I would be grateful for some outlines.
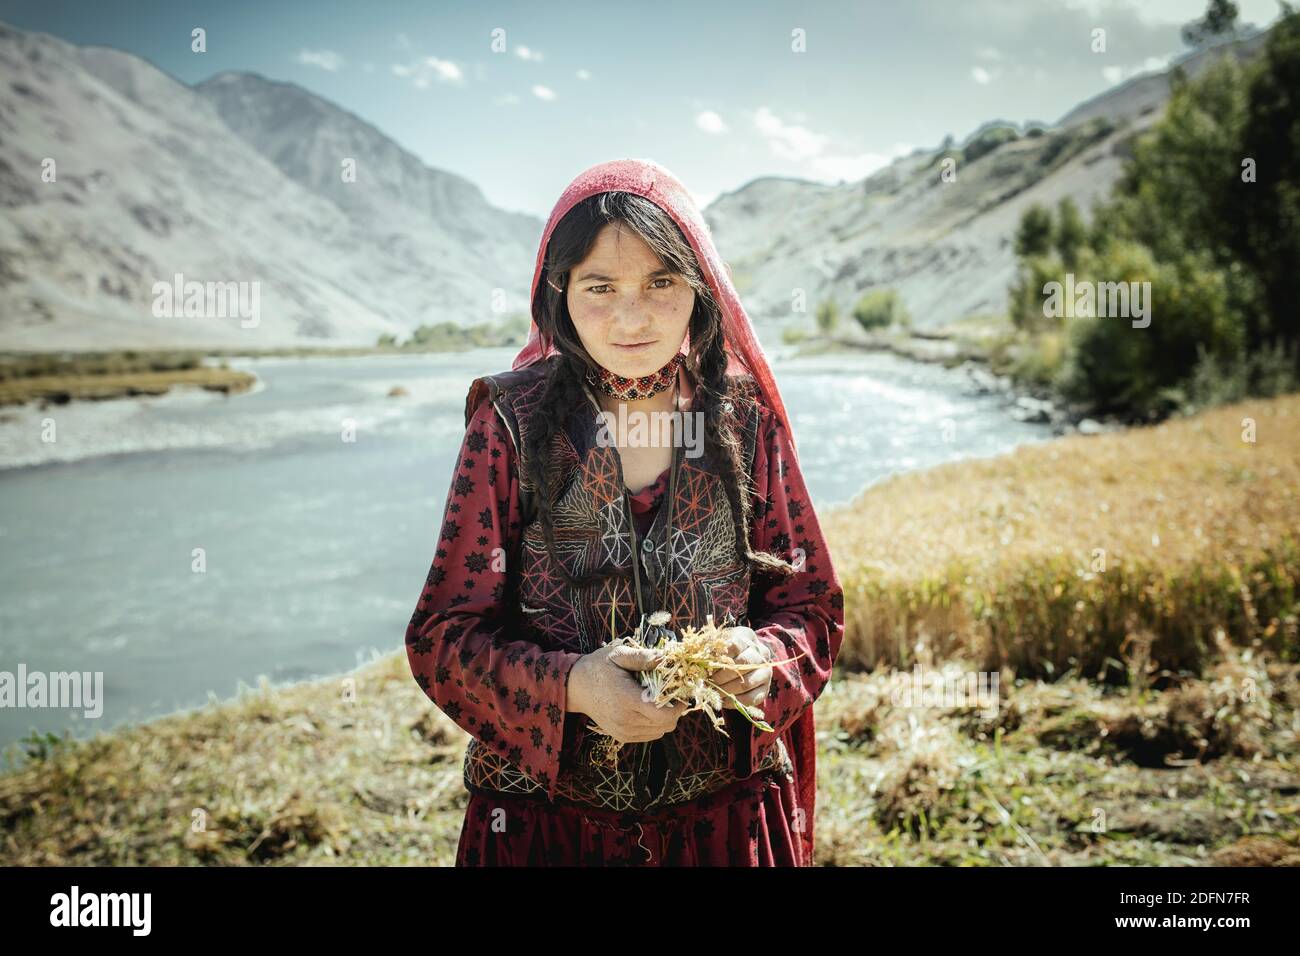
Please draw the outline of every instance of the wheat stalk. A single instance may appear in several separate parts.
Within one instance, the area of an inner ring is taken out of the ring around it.
[[[722,689],[711,678],[712,674],[722,668],[743,672],[769,666],[782,666],[799,659],[803,654],[778,662],[769,661],[755,664],[739,664],[727,652],[726,628],[716,625],[710,613],[703,627],[686,626],[677,636],[666,626],[671,617],[667,612],[659,611],[644,619],[634,633],[613,639],[610,644],[652,649],[660,654],[660,661],[653,669],[638,671],[638,678],[651,700],[660,707],[682,702],[688,705],[685,713],[701,710],[707,714],[716,729],[729,737],[722,714],[725,700],[730,700],[737,711],[759,730],[770,732],[774,729],[766,722],[762,708],[744,704],[733,694]],[[589,724],[589,729],[606,737],[598,743],[596,758],[611,765],[622,744],[593,724]]]

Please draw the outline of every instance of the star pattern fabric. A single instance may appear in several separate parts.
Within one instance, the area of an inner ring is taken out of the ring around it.
[[[733,749],[733,765],[739,778],[746,778],[774,745],[811,706],[827,684],[843,638],[843,594],[800,468],[792,451],[789,433],[779,418],[764,406],[760,413],[760,437],[754,467],[755,506],[750,538],[754,550],[770,552],[794,564],[797,573],[762,589],[756,576],[750,606],[750,626],[773,653],[772,677],[762,710],[773,731],[760,731],[733,709],[725,712]],[[807,801],[807,812],[811,812],[811,796]]]
[[[522,533],[517,466],[510,432],[486,399],[472,412],[454,468],[433,560],[405,636],[414,679],[436,705],[461,728],[545,787],[546,801],[472,792],[457,855],[458,864],[525,862],[547,854],[583,853],[583,862],[639,862],[642,850],[593,832],[618,825],[638,836],[671,833],[647,861],[691,860],[701,864],[763,865],[767,860],[807,866],[811,856],[809,842],[800,838],[799,813],[811,818],[816,771],[806,764],[797,778],[770,779],[751,770],[797,725],[811,731],[810,708],[827,683],[843,633],[843,596],[787,432],[778,416],[762,405],[754,463],[751,545],[789,560],[800,570],[793,576],[768,580],[755,574],[749,602],[750,625],[774,654],[772,680],[762,709],[774,732],[759,732],[733,709],[724,711],[730,738],[725,747],[737,782],[723,790],[674,806],[669,813],[600,818],[593,809],[558,805],[554,801],[565,743],[567,679],[579,652],[543,649],[531,640],[511,639],[506,626],[510,584],[506,574]],[[664,501],[652,502],[666,484],[667,472],[641,496],[651,505],[636,517],[643,533]],[[495,832],[487,806],[508,806],[518,825],[505,834]],[[690,828],[674,830],[672,820],[693,820]]]
[[[563,740],[569,671],[582,654],[562,650],[544,651],[528,640],[512,640],[504,631],[503,603],[507,587],[507,571],[520,525],[518,482],[511,438],[489,401],[478,406],[467,427],[450,485],[435,555],[406,635],[408,657],[415,680],[435,704],[461,728],[514,763],[554,794]]]

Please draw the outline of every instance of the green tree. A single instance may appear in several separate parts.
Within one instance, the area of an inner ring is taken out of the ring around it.
[[[1053,244],[1066,269],[1073,269],[1077,264],[1080,252],[1086,244],[1088,239],[1087,229],[1077,206],[1071,197],[1067,196],[1060,200],[1056,225],[1053,235]]]
[[[1224,58],[1213,64],[1196,80],[1175,82],[1164,118],[1134,144],[1133,154],[1118,185],[1118,225],[1127,235],[1148,245],[1159,259],[1172,260],[1188,249],[1208,249],[1217,263],[1226,264],[1232,257],[1225,239],[1225,215],[1232,219],[1241,164],[1241,133],[1247,101],[1246,77],[1234,59]]]
[[[1038,204],[1033,204],[1023,213],[1015,237],[1015,251],[1017,256],[1023,258],[1031,256],[1044,255],[1050,250],[1053,230],[1051,211]]]
[[[1032,255],[1021,260],[1015,280],[1009,289],[1009,312],[1012,323],[1018,330],[1032,334],[1059,329],[1063,323],[1059,317],[1049,316],[1045,308],[1046,296],[1044,289],[1049,282],[1063,282],[1066,270],[1060,258],[1052,253],[1042,255]]]
[[[1285,6],[1285,16],[1273,27],[1249,86],[1244,121],[1230,187],[1223,198],[1232,252],[1257,276],[1262,288],[1263,307],[1257,320],[1247,324],[1252,348],[1275,340],[1300,341],[1300,170],[1296,169],[1300,159],[1300,12]],[[1247,181],[1246,165],[1253,166],[1255,182]]]
[[[1193,80],[1175,70],[1165,114],[1149,130],[1128,140],[1124,172],[1111,196],[1093,207],[1090,227],[1074,224],[1075,212],[1062,203],[1055,228],[1046,210],[1026,211],[1016,235],[1019,271],[1009,291],[1009,315],[1019,331],[1037,336],[1058,334],[1044,311],[1043,284],[1060,279],[1073,255],[1076,285],[1139,284],[1151,321],[1134,328],[1130,316],[1107,314],[1069,319],[1060,385],[1067,396],[1102,409],[1156,417],[1178,406],[1234,396],[1275,394],[1300,387],[1300,175],[1295,159],[1300,148],[1300,14],[1284,3],[1284,16],[1274,25],[1258,57],[1242,62],[1231,56],[1220,57]],[[1203,25],[1214,36],[1231,31],[1236,18],[1233,4],[1211,4]]]
[[[1206,13],[1200,20],[1191,22],[1182,28],[1182,36],[1185,43],[1195,48],[1209,45],[1221,38],[1235,36],[1239,10],[1237,4],[1231,0],[1210,0]]]

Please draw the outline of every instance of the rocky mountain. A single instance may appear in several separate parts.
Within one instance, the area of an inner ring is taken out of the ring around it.
[[[536,217],[498,210],[487,203],[480,189],[462,177],[428,167],[368,123],[293,84],[268,80],[253,73],[223,73],[196,86],[197,93],[214,106],[226,125],[295,182],[343,210],[358,229],[370,235],[393,266],[393,279],[426,285],[428,263],[438,263],[453,277],[486,274],[504,280],[508,276],[531,278],[533,259],[542,224]],[[340,169],[344,159],[355,160],[358,181],[346,183]],[[482,290],[467,284],[464,290],[478,297]],[[514,290],[526,297],[527,288]]]
[[[984,125],[959,148],[920,150],[861,181],[831,187],[787,178],[763,177],[715,200],[706,210],[714,235],[754,321],[770,325],[811,327],[817,303],[832,298],[845,314],[866,291],[892,288],[901,295],[917,328],[935,328],[966,316],[1004,312],[1015,265],[1012,237],[1021,215],[1033,202],[1051,206],[1070,195],[1087,217],[1091,205],[1110,191],[1121,172],[1123,155],[1131,138],[1158,118],[1169,95],[1170,71],[1138,76],[1077,107],[1052,126],[995,122]],[[1194,77],[1219,55],[1251,56],[1261,47],[1265,34],[1185,57],[1177,65]],[[943,177],[945,157],[954,160],[949,178]]]
[[[1232,56],[1241,61],[1255,56],[1261,49],[1268,36],[1268,30],[1248,32],[1235,41],[1222,44],[1178,58],[1167,70],[1147,73],[1137,76],[1114,88],[1075,107],[1059,120],[1056,126],[1064,128],[1075,126],[1098,117],[1104,117],[1114,121],[1138,117],[1162,108],[1169,96],[1171,80],[1175,71],[1181,68],[1188,77],[1195,77],[1214,61],[1223,56]]]
[[[76,45],[0,25],[0,348],[96,348],[204,344],[260,347],[289,344],[372,344],[382,332],[403,336],[420,323],[495,321],[493,289],[503,289],[509,307],[524,312],[540,220],[492,208],[475,185],[453,174],[427,167],[364,121],[295,86],[244,74],[223,74],[193,88],[138,58],[117,50]],[[245,283],[244,312],[221,317],[187,316],[180,303],[160,304],[154,283],[174,284],[176,275],[197,283]],[[355,182],[344,182],[343,161],[354,160]]]
[[[295,85],[244,73],[224,73],[191,87],[124,51],[78,45],[0,25],[0,348],[31,349],[198,345],[371,344],[384,332],[403,338],[418,325],[449,320],[466,325],[496,319],[494,290],[504,290],[508,311],[525,312],[540,219],[493,208],[473,182],[426,165],[367,122]],[[932,328],[969,315],[1002,311],[1014,269],[1012,234],[1026,206],[1072,196],[1084,212],[1115,184],[1128,139],[1157,119],[1168,96],[1169,73],[1142,75],[1078,106],[1053,126],[986,123],[963,144],[918,151],[863,180],[834,187],[783,177],[763,177],[717,199],[704,212],[755,321],[771,326],[810,325],[818,301],[832,297],[846,310],[868,289],[896,288],[920,328]],[[159,316],[156,283],[174,284],[175,275],[197,283],[247,283],[258,290],[258,316],[188,317],[179,302]],[[1218,55],[1251,56],[1263,39],[1261,35],[1186,58],[1180,66],[1193,75]],[[806,313],[796,311],[795,292],[800,289]]]
[[[918,328],[938,326],[963,316],[1003,310],[1015,263],[1011,241],[1022,211],[1033,202],[1053,204],[1067,194],[1085,207],[1109,190],[1120,172],[1120,131],[1102,121],[1072,130],[1055,130],[1028,136],[1006,127],[992,129],[947,154],[937,149],[918,152],[859,182],[832,187],[772,178],[759,179],[714,201],[707,211],[716,241],[731,265],[740,292],[755,321],[811,327],[817,303],[833,298],[845,313],[867,290],[898,290]]]

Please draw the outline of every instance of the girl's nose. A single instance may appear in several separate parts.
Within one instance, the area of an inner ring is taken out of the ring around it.
[[[619,310],[614,317],[613,325],[616,330],[629,334],[648,332],[652,330],[654,325],[653,315],[648,311],[633,304]]]

